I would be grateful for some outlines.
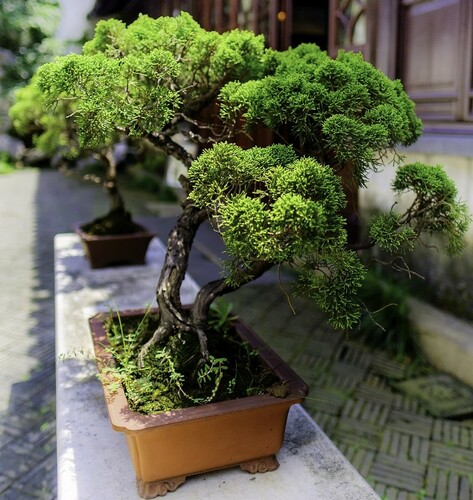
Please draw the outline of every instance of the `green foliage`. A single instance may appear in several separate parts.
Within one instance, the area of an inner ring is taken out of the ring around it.
[[[391,253],[403,253],[407,251],[413,250],[415,241],[417,236],[413,228],[403,225],[402,219],[401,215],[391,212],[375,216],[372,220],[369,229],[369,235],[373,242],[382,250]]]
[[[329,323],[337,329],[349,329],[358,323],[361,317],[361,311],[357,296],[365,277],[366,269],[355,252],[338,248],[337,252],[316,254],[307,259],[302,269],[299,286],[300,291],[315,301],[320,308],[329,315]]]
[[[220,94],[222,119],[234,123],[242,114],[248,128],[260,122],[273,129],[288,126],[295,140],[303,150],[308,152],[323,163],[328,162],[336,169],[352,166],[355,181],[361,185],[365,184],[367,171],[381,165],[383,155],[398,144],[409,145],[420,135],[421,121],[415,116],[413,103],[405,93],[399,81],[392,81],[371,65],[363,60],[361,55],[341,51],[335,61],[316,46],[305,44],[268,58],[267,68],[273,72],[263,79],[246,83],[233,82],[224,87]]]
[[[211,313],[209,317],[209,325],[217,331],[227,331],[231,327],[231,323],[238,318],[232,314],[232,304],[227,302],[220,298],[215,301],[211,304]]]
[[[279,77],[296,73],[300,74],[309,75],[313,74],[318,68],[320,64],[327,61],[327,53],[314,44],[309,44],[301,44],[295,48],[280,52],[273,51],[267,59],[268,74],[275,74]]]
[[[193,163],[188,172],[188,177],[193,187],[191,197],[198,205],[211,209],[227,197],[258,190],[260,186],[266,179],[266,172],[276,165],[286,165],[297,158],[292,148],[279,145],[274,145],[267,148],[253,148],[247,151],[243,150],[238,145],[227,143],[221,143],[203,152]]]
[[[15,170],[15,166],[9,157],[8,154],[4,153],[0,153],[0,175],[5,174],[11,173]]]
[[[355,323],[359,318],[359,308],[355,298],[364,273],[362,265],[356,253],[345,250],[346,234],[340,211],[344,206],[345,199],[340,180],[329,167],[323,166],[311,158],[297,159],[291,147],[279,145],[244,150],[233,144],[220,143],[202,153],[189,169],[188,175],[193,187],[190,197],[198,207],[206,207],[215,218],[231,259],[226,263],[227,281],[236,287],[245,281],[255,265],[262,262],[272,265],[286,262],[302,267],[301,284],[309,294],[332,318],[333,325],[345,328]]]
[[[69,101],[62,101],[55,104],[54,108],[48,108],[45,97],[37,85],[37,78],[33,77],[30,83],[26,86],[17,90],[15,97],[15,103],[10,107],[9,112],[13,127],[20,136],[32,138],[33,144],[46,154],[52,156],[59,150],[63,150],[65,156],[71,159],[78,156],[79,150],[75,140],[74,124],[69,116],[73,113],[73,104]]]
[[[264,67],[264,38],[247,31],[237,30],[222,34],[205,31],[186,12],[178,16],[153,19],[147,16],[141,16],[129,26],[113,18],[97,24],[94,38],[84,44],[83,53],[59,57],[39,69],[28,91],[17,94],[17,101],[11,112],[15,127],[20,134],[34,133],[36,145],[49,154],[55,149],[68,145],[72,149],[68,156],[75,157],[80,150],[108,148],[124,136],[140,140],[159,137],[161,146],[179,130],[179,123],[193,119],[199,111],[214,100],[223,84],[234,79],[246,80],[259,77]]]
[[[202,153],[189,170],[188,175],[193,187],[190,197],[197,205],[209,209],[219,222],[219,228],[230,254],[238,261],[247,264],[260,260],[276,263],[293,260],[317,249],[339,246],[344,236],[343,222],[339,214],[340,209],[344,206],[345,200],[340,181],[330,168],[322,166],[310,158],[296,159],[292,148],[280,145],[244,150],[233,144],[221,143]]]
[[[467,205],[457,200],[458,192],[454,183],[446,174],[441,165],[431,166],[420,163],[413,163],[399,167],[393,182],[393,190],[399,194],[410,192],[415,194],[414,201],[404,215],[403,223],[408,224],[417,234],[426,233],[439,235],[447,239],[446,251],[451,255],[459,254],[464,246],[464,237],[471,220]]]
[[[98,22],[94,38],[85,44],[81,55],[73,54],[57,58],[54,62],[42,66],[37,75],[37,86],[49,107],[58,102],[71,101],[73,105],[73,118],[76,124],[80,147],[96,148],[117,142],[117,133],[139,138],[161,133],[165,127],[173,129],[176,125],[172,121],[178,113],[185,113],[191,116],[216,95],[223,82],[236,78],[248,79],[260,74],[262,66],[261,60],[264,50],[264,39],[250,32],[235,30],[222,35],[204,30],[186,12],[177,17],[163,17],[155,20],[143,15],[128,27],[120,21],[113,19]]]
[[[176,17],[150,18],[144,15],[128,26],[115,19],[98,22],[94,38],[84,45],[82,55],[67,55],[41,67],[29,89],[19,96],[17,107],[12,109],[12,116],[19,129],[34,131],[37,144],[50,149],[72,143],[72,151],[110,146],[123,137],[144,140],[189,164],[191,160],[172,139],[178,130],[197,142],[221,142],[203,151],[188,169],[188,207],[205,209],[226,244],[229,259],[225,261],[226,286],[237,288],[272,266],[287,263],[301,269],[301,286],[329,315],[334,326],[347,329],[361,318],[356,296],[366,273],[358,255],[348,243],[343,216],[346,201],[340,173],[364,188],[370,170],[377,171],[397,145],[409,146],[421,133],[421,123],[415,114],[414,106],[399,81],[392,81],[357,54],[341,51],[334,60],[312,43],[281,52],[265,48],[264,36],[237,29],[223,34],[206,31],[185,12]],[[449,253],[459,253],[469,221],[466,205],[458,201],[456,188],[440,168],[411,163],[398,169],[393,186],[395,193],[414,192],[414,202],[405,213],[397,213],[397,206],[372,220],[367,247],[377,244],[383,251],[402,253],[413,249],[415,243],[425,232],[445,235]],[[291,146],[277,144],[264,148],[243,149],[222,139],[261,123],[276,131],[285,130]],[[202,110],[217,100],[223,124],[203,123]],[[220,363],[209,362],[209,373]]]
[[[97,148],[117,142],[117,129],[127,129],[129,137],[139,137],[160,129],[169,122],[179,101],[178,94],[159,82],[163,79],[170,79],[175,72],[175,62],[169,54],[154,51],[139,58],[131,57],[123,61],[108,58],[102,54],[86,56],[72,54],[58,59],[54,62],[41,67],[37,74],[39,88],[44,94],[47,104],[51,106],[57,101],[70,100],[74,101],[74,119],[77,125],[79,143],[81,147]]]
[[[343,219],[340,214],[346,202],[340,179],[329,166],[323,166],[312,157],[297,158],[293,147],[280,145],[244,150],[234,144],[220,143],[202,153],[189,169],[188,176],[193,188],[189,198],[199,207],[206,208],[215,219],[230,258],[224,263],[227,283],[237,287],[247,282],[255,268],[263,262],[269,266],[285,263],[301,268],[299,291],[305,290],[330,317],[333,326],[346,329],[356,324],[360,318],[360,307],[356,296],[363,282],[365,270],[357,253],[349,250]],[[399,214],[394,211],[374,217],[369,230],[371,243],[394,255],[412,251],[417,240],[426,232],[445,234],[449,238],[448,251],[453,252],[460,250],[469,219],[465,205],[455,200],[458,192],[441,168],[412,164],[399,168],[393,186],[397,193],[412,189],[418,197],[406,214]],[[337,119],[345,123],[344,131],[348,130],[347,119],[356,125],[356,121],[337,114]],[[331,80],[335,86],[344,74],[335,72]],[[357,143],[355,147],[363,151],[364,145]]]

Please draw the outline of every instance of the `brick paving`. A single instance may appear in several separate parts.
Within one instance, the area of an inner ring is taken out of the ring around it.
[[[406,376],[406,366],[389,357],[385,352],[371,350],[359,342],[333,331],[325,325],[323,316],[306,301],[300,300],[292,302],[298,314],[297,322],[301,328],[291,326],[292,313],[287,303],[287,296],[278,287],[265,285],[242,289],[231,297],[240,316],[254,327],[257,331],[309,384],[311,391],[305,405],[314,419],[382,498],[397,500],[473,500],[473,427],[471,421],[460,421],[437,418],[429,415],[419,400],[406,397],[393,389],[394,384]],[[268,302],[269,306],[258,309],[257,304]],[[271,321],[266,320],[269,310],[273,311]]]
[[[237,312],[290,363],[312,388],[305,405],[308,411],[357,469],[372,485],[381,498],[393,500],[473,500],[473,425],[467,421],[431,417],[418,399],[408,398],[394,389],[394,384],[406,378],[406,367],[381,351],[372,351],[348,336],[332,330],[326,326],[322,315],[307,302],[298,299],[291,302],[298,314],[294,317],[287,302],[287,284],[278,284],[271,276],[253,286],[245,288],[229,296]],[[0,362],[2,379],[0,398],[0,499],[56,499],[54,333],[53,238],[55,233],[70,232],[73,224],[104,213],[106,200],[96,187],[81,183],[52,171],[25,170],[0,177],[0,222],[5,235],[0,240]],[[191,275],[200,283],[219,275],[212,254],[218,241],[208,226],[200,232],[197,249],[190,264]],[[173,219],[155,217],[145,203],[148,197],[127,197],[138,219],[164,238]]]

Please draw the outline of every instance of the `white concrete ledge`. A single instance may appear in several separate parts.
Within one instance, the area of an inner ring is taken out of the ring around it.
[[[164,246],[156,239],[151,243],[146,266],[123,267],[97,270],[91,270],[86,262],[78,237],[74,234],[63,234],[55,238],[57,381],[57,422],[58,500],[128,500],[139,499],[136,489],[134,475],[124,436],[112,430],[108,418],[92,352],[92,348],[87,319],[97,312],[117,308],[139,308],[153,302],[155,285],[164,255]],[[364,480],[302,408],[297,405],[290,410],[284,444],[278,456],[280,467],[277,471],[255,475],[244,473],[237,468],[191,477],[176,492],[167,494],[171,500],[191,499],[195,500],[224,499],[275,500],[292,498],[318,500],[367,500],[379,498]],[[183,301],[192,301],[198,286],[189,278],[183,284]]]
[[[473,326],[462,320],[429,304],[413,298],[409,299],[410,317],[419,345],[429,361],[437,368],[456,377],[463,382],[473,387],[473,343]]]

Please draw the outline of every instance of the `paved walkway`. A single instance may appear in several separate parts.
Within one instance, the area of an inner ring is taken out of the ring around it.
[[[304,301],[294,301],[298,315],[293,317],[283,292],[271,277],[258,284],[241,290],[230,297],[240,315],[260,333],[309,383],[312,390],[305,407],[382,498],[415,500],[424,499],[473,500],[473,429],[470,423],[430,417],[420,403],[395,393],[389,382],[405,375],[405,368],[380,352],[374,352],[325,326],[323,317]],[[106,201],[99,188],[77,182],[52,171],[26,170],[0,177],[0,224],[3,236],[0,240],[0,364],[2,378],[0,389],[0,498],[7,500],[29,499],[54,499],[56,477],[55,430],[53,237],[55,233],[70,232],[73,224],[104,213]],[[207,226],[200,233],[190,266],[192,275],[200,284],[219,275],[213,253],[219,241]],[[139,220],[158,232],[164,238],[172,222],[170,218],[158,218],[148,210],[147,197],[128,196],[129,204]]]

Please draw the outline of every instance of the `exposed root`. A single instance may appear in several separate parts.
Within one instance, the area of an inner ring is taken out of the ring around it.
[[[167,325],[162,323],[155,331],[152,336],[141,348],[137,358],[137,363],[139,368],[144,367],[145,359],[150,349],[154,346],[158,344],[163,340],[169,335],[170,329]]]
[[[200,364],[202,364],[208,361],[209,357],[209,353],[207,343],[207,337],[205,333],[202,329],[198,327],[196,330],[197,336],[198,334],[200,348],[201,358]]]

